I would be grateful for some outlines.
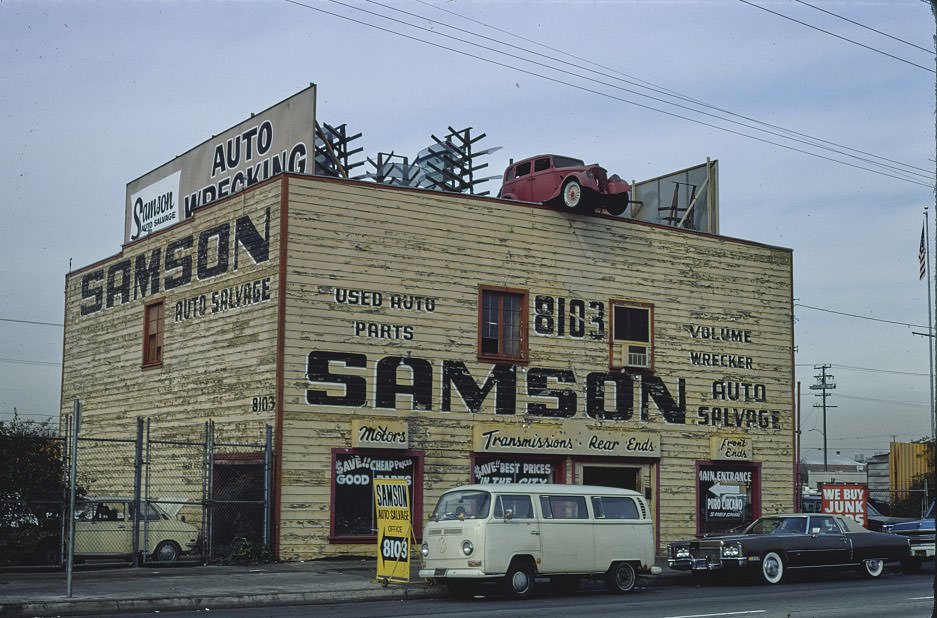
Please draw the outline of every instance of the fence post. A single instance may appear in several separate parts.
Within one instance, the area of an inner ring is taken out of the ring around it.
[[[133,499],[134,511],[132,527],[132,532],[133,536],[132,540],[133,562],[134,567],[140,567],[140,548],[139,544],[141,501],[142,446],[143,442],[143,417],[137,417],[137,431],[135,447],[134,470],[134,492]]]
[[[263,529],[263,544],[268,550],[272,549],[270,541],[270,531],[272,503],[272,426],[268,424],[265,428],[264,480],[264,506]]]
[[[78,434],[80,429],[82,406],[79,400],[75,398],[73,406],[70,461],[69,484],[68,535],[68,550],[66,570],[67,572],[66,595],[69,599],[72,595],[72,578],[74,555],[74,522],[77,458],[77,452]]]
[[[207,466],[206,484],[207,492],[206,496],[207,514],[207,518],[206,522],[208,546],[208,560],[214,560],[214,536],[213,531],[214,509],[215,505],[213,500],[214,490],[214,422],[210,420],[207,424],[206,452]]]

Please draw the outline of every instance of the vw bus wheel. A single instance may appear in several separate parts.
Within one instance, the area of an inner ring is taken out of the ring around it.
[[[154,560],[162,562],[169,562],[177,560],[181,553],[179,546],[175,543],[171,541],[163,541],[158,544],[153,554]]]
[[[876,578],[882,575],[884,571],[884,561],[880,559],[868,559],[863,561],[861,568],[863,575],[870,578]]]
[[[611,592],[624,593],[632,591],[636,584],[637,579],[635,569],[630,563],[622,562],[613,564],[606,576],[607,587]]]
[[[782,582],[784,575],[784,564],[783,560],[779,554],[775,552],[767,552],[763,558],[762,563],[762,576],[765,582],[769,584],[778,584]]]
[[[582,200],[582,190],[578,181],[574,178],[570,178],[563,184],[562,191],[562,195],[563,205],[568,209],[572,210],[578,208]]]
[[[534,571],[532,565],[527,561],[514,560],[509,568],[505,576],[504,583],[505,590],[508,595],[515,599],[521,599],[529,597],[533,590],[534,578]]]

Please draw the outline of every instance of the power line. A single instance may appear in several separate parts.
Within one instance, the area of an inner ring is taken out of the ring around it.
[[[56,323],[36,321],[24,320],[20,319],[4,318],[0,318],[0,322],[7,322],[27,324],[35,325],[50,326],[62,328],[64,325],[60,323]]]
[[[900,38],[891,35],[853,20],[837,14],[802,0],[793,0],[796,2],[860,27],[899,42],[915,48],[930,54],[934,53],[934,49],[928,49]]]
[[[797,303],[793,303],[797,307],[803,307],[808,309],[856,318],[879,322],[916,328],[928,328],[927,326],[897,321],[887,320],[865,316],[844,312],[828,309]]]
[[[839,35],[829,31],[769,9],[749,1],[750,0],[738,0],[745,4],[799,24],[839,39],[899,61],[927,71],[933,73],[937,72],[935,69],[920,65],[870,46]]]
[[[641,103],[598,90],[509,64],[425,39],[300,2],[296,0],[283,0],[289,3],[397,36],[425,44],[501,67],[624,103],[746,138],[857,169],[930,188],[933,186],[933,177],[927,176],[927,182],[895,174],[908,174],[924,176],[908,170],[898,170],[891,166],[866,160],[841,151],[834,151],[839,155],[861,160],[867,163],[891,170],[895,173],[867,167],[754,135]],[[562,72],[603,85],[660,101],[655,98],[610,84],[512,54],[443,34],[424,27],[353,6],[336,0],[327,0],[335,4],[416,29],[429,32],[435,36],[442,36],[450,40],[454,40],[553,70]],[[748,129],[764,130],[718,116],[723,121],[741,125]],[[809,143],[811,147],[829,149],[817,144]],[[685,107],[671,102],[660,102],[677,107]],[[709,115],[699,110],[691,109],[693,113]],[[786,136],[779,136],[794,141],[802,141]],[[913,166],[901,163],[904,167],[918,169]]]
[[[29,360],[6,358],[0,358],[0,362],[4,362],[14,364],[18,364],[38,366],[45,366],[60,367],[62,363],[56,363],[50,362]]]
[[[833,146],[909,169],[900,171],[907,173],[914,173],[909,170],[917,170],[926,174],[931,179],[931,170],[908,164],[834,142],[763,121],[716,106],[606,66],[599,63],[521,36],[495,26],[441,7],[437,7],[423,0],[416,0],[422,4],[524,41],[564,55],[573,59],[588,63],[587,67],[542,54],[473,32],[470,34],[537,55],[583,70],[614,79],[670,97],[717,111],[724,114],[786,133],[788,137],[766,130],[770,134],[791,139],[790,135],[802,138],[795,141],[837,152],[823,145]],[[464,29],[430,19],[426,17],[382,4],[373,0],[366,1],[442,25],[462,33],[469,32]],[[604,74],[596,71],[595,67],[609,71],[615,75]],[[756,127],[732,121],[736,124],[757,130],[765,131]],[[879,163],[869,162],[892,169],[897,168]],[[676,105],[665,100],[665,104]],[[860,160],[868,161],[860,157],[854,157]],[[839,152],[848,156],[854,156],[847,153]],[[641,96],[648,96],[641,93],[635,93]],[[728,120],[717,116],[713,116],[724,120]]]
[[[896,406],[920,408],[928,408],[930,407],[929,403],[906,402],[887,399],[881,399],[848,395],[840,393],[835,396],[842,398],[854,400],[874,402],[877,403],[883,403]]]
[[[834,368],[866,372],[899,375],[903,375],[919,377],[929,377],[930,373],[911,372],[861,367],[837,364],[834,363],[830,365]],[[812,367],[817,363],[797,363],[794,367]]]

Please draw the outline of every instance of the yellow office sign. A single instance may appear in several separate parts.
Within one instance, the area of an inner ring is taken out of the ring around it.
[[[406,479],[385,479],[375,478],[373,482],[375,495],[375,507],[377,523],[377,536],[378,548],[377,578],[385,583],[388,581],[409,582],[410,570],[410,553],[412,532],[410,496]]]

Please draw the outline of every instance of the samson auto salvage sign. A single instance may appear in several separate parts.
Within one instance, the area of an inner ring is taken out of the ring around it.
[[[233,194],[282,172],[309,173],[313,171],[315,124],[315,85],[304,90],[218,135],[143,176],[128,183],[126,193],[125,235],[124,242],[132,241],[191,217],[196,209]]]

